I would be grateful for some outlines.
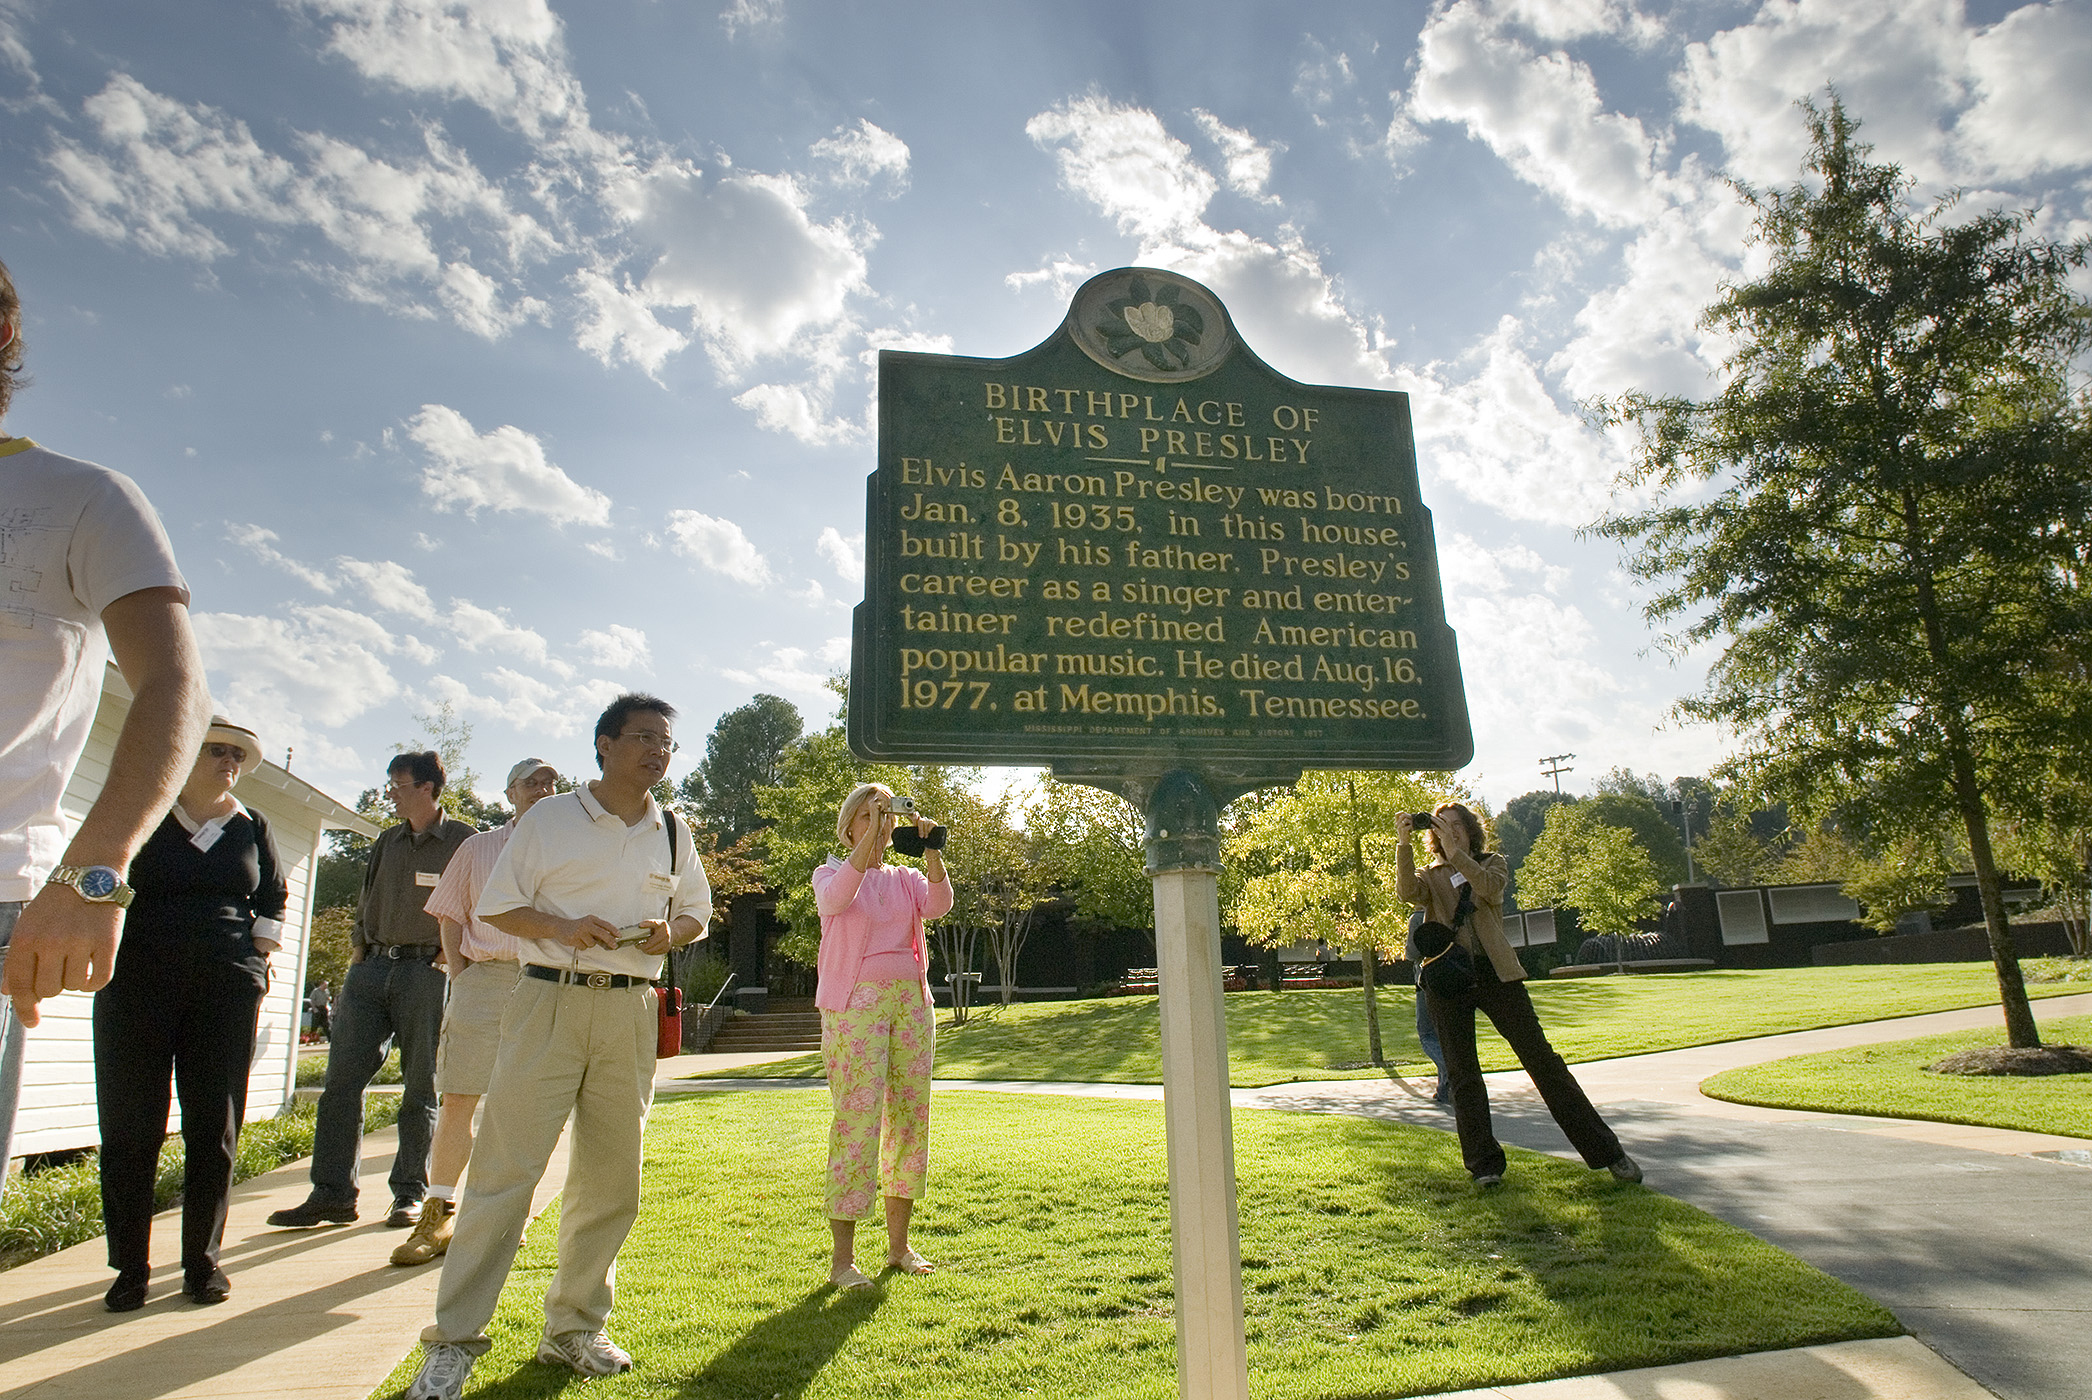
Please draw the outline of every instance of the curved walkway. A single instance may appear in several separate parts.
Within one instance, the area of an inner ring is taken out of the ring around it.
[[[1702,1098],[1694,1086],[1716,1070],[1811,1051],[1996,1023],[1994,1006],[1579,1065],[1576,1072],[1648,1169],[1651,1183],[1808,1259],[1887,1304],[1915,1334],[2007,1400],[2059,1400],[2084,1394],[2092,1366],[2091,1171],[2032,1153],[2085,1151],[2086,1141],[1932,1124],[1743,1108]],[[267,1213],[305,1198],[307,1164],[301,1161],[235,1187],[226,1255],[236,1294],[222,1307],[194,1307],[179,1295],[178,1211],[155,1217],[153,1298],[142,1312],[117,1317],[100,1308],[110,1277],[100,1239],[0,1273],[0,1400],[160,1400],[164,1397],[265,1395],[283,1400],[364,1400],[390,1373],[432,1311],[437,1269],[392,1269],[384,1258],[402,1235],[375,1222],[295,1233],[266,1228]],[[1978,1400],[1987,1393],[1910,1337],[1781,1352],[1464,1393],[1467,1400]],[[1447,1128],[1446,1117],[1390,1082],[1342,1081],[1235,1091],[1237,1106],[1377,1116]],[[1570,1155],[1521,1073],[1490,1076],[1500,1136],[1521,1146]],[[811,1080],[691,1082],[678,1076],[770,1057],[688,1056],[662,1063],[658,1090],[673,1093],[811,1086]],[[940,1091],[995,1090],[1159,1099],[1160,1086],[938,1082]],[[379,1186],[393,1150],[390,1130],[364,1140],[364,1179]],[[2041,1018],[2092,1012],[2090,994],[2035,1003]],[[563,1178],[564,1142],[536,1197],[546,1205]]]

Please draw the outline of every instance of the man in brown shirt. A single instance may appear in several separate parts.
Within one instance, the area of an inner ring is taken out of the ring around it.
[[[352,935],[351,965],[333,1009],[327,1077],[319,1105],[309,1199],[304,1204],[272,1213],[270,1225],[300,1227],[355,1221],[364,1091],[383,1061],[383,1044],[389,1036],[400,1049],[404,1091],[398,1127],[399,1146],[389,1179],[393,1200],[386,1224],[403,1229],[415,1224],[427,1185],[428,1157],[437,1108],[434,1073],[448,979],[437,964],[442,951],[438,923],[423,907],[449,861],[475,828],[445,816],[438,800],[446,777],[437,753],[398,754],[389,766],[387,792],[401,821],[382,832],[372,847]]]

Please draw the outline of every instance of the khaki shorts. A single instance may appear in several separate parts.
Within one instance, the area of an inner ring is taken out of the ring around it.
[[[502,1017],[521,976],[521,963],[504,960],[472,963],[451,980],[437,1057],[435,1085],[438,1094],[484,1095],[488,1089],[501,1040]]]

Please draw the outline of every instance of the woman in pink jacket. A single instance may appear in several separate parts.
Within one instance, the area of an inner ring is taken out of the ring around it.
[[[811,875],[822,924],[816,1002],[822,1017],[824,1059],[834,1108],[825,1196],[833,1243],[829,1282],[840,1288],[862,1288],[871,1282],[854,1264],[856,1222],[872,1215],[876,1195],[884,1194],[889,1268],[924,1275],[934,1267],[908,1244],[913,1204],[924,1190],[935,1034],[923,923],[951,910],[953,896],[938,847],[924,850],[924,871],[885,865],[883,857],[894,830],[893,794],[881,784],[863,784],[852,791],[838,810],[837,838],[851,850],[847,859],[831,857]],[[912,817],[918,834],[942,842],[941,830],[923,814]]]

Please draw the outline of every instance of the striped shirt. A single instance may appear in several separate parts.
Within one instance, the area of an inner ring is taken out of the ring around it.
[[[475,912],[479,896],[516,826],[513,818],[502,827],[470,836],[453,856],[425,905],[427,913],[462,925],[461,951],[471,962],[518,961],[520,942],[480,919]]]

